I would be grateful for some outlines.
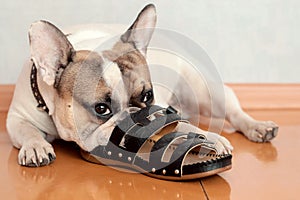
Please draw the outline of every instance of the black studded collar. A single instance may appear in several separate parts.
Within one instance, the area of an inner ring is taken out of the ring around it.
[[[34,63],[33,63],[30,76],[30,82],[32,91],[35,98],[38,104],[37,107],[38,110],[43,111],[45,111],[48,115],[49,113],[49,109],[46,104],[40,92],[38,87],[37,76],[37,69]]]

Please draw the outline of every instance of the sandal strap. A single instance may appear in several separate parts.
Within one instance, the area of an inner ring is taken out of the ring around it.
[[[167,134],[160,138],[152,147],[149,159],[149,164],[155,169],[160,169],[164,167],[166,167],[166,163],[163,163],[162,158],[163,160],[165,152],[173,142],[181,138],[186,138],[186,133],[177,132],[173,132],[168,134]]]
[[[143,108],[140,110],[130,115],[133,121],[136,123],[142,124],[143,126],[148,125],[151,121],[147,118],[152,115],[154,115],[153,114],[166,109],[161,107],[157,105],[154,105],[150,106]]]
[[[109,140],[115,145],[119,146],[126,132],[133,128],[132,132],[133,131],[136,131],[143,126],[147,125],[151,122],[147,117],[153,114],[162,110],[164,110],[165,109],[161,107],[156,105],[151,105],[153,106],[146,107],[136,112],[131,114],[122,120],[114,129]]]
[[[127,150],[137,153],[139,150],[147,140],[158,132],[163,128],[173,123],[180,121],[182,121],[181,117],[175,113],[171,113],[173,114],[168,114],[158,117],[157,118],[153,120],[147,125],[138,129],[137,131],[132,129],[131,129],[126,133],[125,138],[125,146]]]
[[[173,153],[170,159],[170,162],[173,163],[177,162],[179,163],[175,165],[179,166],[177,167],[181,166],[181,160],[182,162],[186,154],[190,152],[193,149],[198,146],[203,145],[203,143],[204,143],[208,142],[199,138],[191,138],[189,139],[188,139],[184,142],[179,145],[178,146]]]
[[[173,153],[169,162],[171,163],[168,167],[167,165],[167,169],[170,175],[174,174],[176,176],[182,176],[183,172],[183,167],[184,159],[186,158],[187,154],[197,147],[204,146],[207,141],[197,137],[196,138],[192,138],[179,145]],[[174,172],[179,172],[177,173]]]
[[[152,148],[149,161],[149,165],[153,166],[155,170],[152,170],[152,173],[158,174],[162,174],[168,176],[175,176],[179,177],[183,175],[183,166],[184,160],[187,155],[191,151],[195,148],[199,146],[205,145],[208,141],[203,139],[198,135],[194,133],[190,133],[187,135],[184,133],[171,133],[162,137]],[[174,152],[173,152],[169,162],[162,161],[166,150],[170,144],[182,137],[188,138],[182,143],[178,145]],[[200,167],[204,163],[199,163]]]
[[[191,132],[187,134],[188,133],[177,132],[173,132],[168,134],[167,134],[162,137],[157,141],[156,141],[151,150],[151,152],[149,162],[152,163],[156,161],[157,160],[161,160],[164,156],[165,150],[173,143],[180,138],[185,138],[189,140],[190,139],[198,138],[202,141],[205,141],[205,144],[209,142],[204,138],[200,135],[196,133]]]

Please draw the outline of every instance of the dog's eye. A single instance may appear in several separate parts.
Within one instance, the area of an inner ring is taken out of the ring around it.
[[[153,92],[154,91],[150,90],[148,91],[143,94],[142,95],[141,102],[148,104],[146,103],[151,103],[153,100]]]
[[[99,103],[95,105],[95,112],[102,117],[105,117],[111,114],[111,110],[108,105],[107,105],[104,103]]]

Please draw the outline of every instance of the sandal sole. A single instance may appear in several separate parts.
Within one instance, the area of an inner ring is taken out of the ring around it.
[[[113,168],[126,169],[140,173],[155,178],[172,181],[186,181],[198,179],[214,175],[231,169],[232,168],[232,164],[227,165],[223,167],[219,167],[215,169],[204,172],[196,173],[188,175],[183,175],[180,177],[173,177],[153,174],[148,172],[137,166],[132,165],[118,161],[102,158],[99,157],[99,159],[85,151],[81,150],[80,152],[82,157],[87,161],[93,163],[108,166]],[[102,162],[98,160],[100,160],[104,161]]]

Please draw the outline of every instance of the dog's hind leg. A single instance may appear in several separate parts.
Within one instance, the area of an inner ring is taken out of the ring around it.
[[[266,142],[271,140],[277,135],[278,127],[274,122],[270,121],[258,121],[254,119],[246,113],[243,111],[235,94],[232,89],[226,86],[224,86],[225,94],[225,100],[226,118],[230,123],[236,130],[241,132],[250,140],[256,142]]]

